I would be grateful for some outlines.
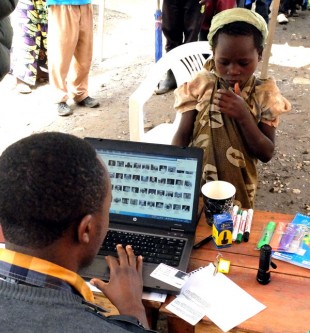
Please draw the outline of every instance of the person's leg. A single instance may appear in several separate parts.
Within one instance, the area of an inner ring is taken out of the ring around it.
[[[53,89],[54,97],[54,101],[58,103],[67,101],[69,97],[66,81],[70,66],[71,61],[78,41],[78,31],[76,27],[79,21],[79,17],[76,13],[75,6],[65,5],[49,6],[48,46],[49,66],[49,78],[50,84]]]
[[[290,8],[290,0],[280,0],[279,11],[279,13],[288,14],[288,12]]]
[[[183,23],[184,39],[184,43],[193,42],[198,40],[198,35],[201,28],[202,23],[204,16],[204,15],[201,11],[201,6],[198,1],[186,0],[184,0],[184,4],[183,11],[184,9]]]
[[[80,20],[79,27],[79,35],[77,44],[75,50],[74,55],[69,73],[70,91],[74,100],[78,103],[84,101],[88,96],[88,85],[89,73],[91,66],[93,50],[93,12],[92,5],[91,4],[87,5],[76,6],[78,8]],[[99,106],[98,100],[94,104],[89,103],[84,106],[92,107]],[[90,99],[94,101],[91,97]]]
[[[255,5],[256,3],[256,6],[255,11],[263,17],[267,24],[268,24],[269,20],[268,9],[268,7],[266,3],[266,0],[256,0]]]
[[[162,8],[162,30],[164,35],[166,39],[166,44],[165,49],[167,53],[174,48],[182,44],[183,40],[183,8],[182,8],[184,0],[164,0]]]
[[[11,74],[16,77],[17,91],[21,93],[31,93],[31,89],[30,86],[34,86],[36,82],[37,70],[40,45],[39,46],[41,32],[40,31],[40,26],[37,18],[38,14],[35,3],[30,1],[28,4],[20,3],[17,6],[11,17],[12,24],[14,33],[13,40],[11,58]]]
[[[174,48],[182,44],[183,42],[183,4],[184,0],[163,0],[162,15],[162,30],[164,35],[166,39],[166,44],[165,49],[167,53]],[[170,70],[166,73],[166,78],[159,83],[158,88],[155,93],[159,95],[170,91],[176,88],[177,84],[174,76],[172,71]]]
[[[287,19],[289,8],[289,1],[291,0],[280,0],[279,10],[278,11],[277,22],[280,24],[286,24],[290,21]]]

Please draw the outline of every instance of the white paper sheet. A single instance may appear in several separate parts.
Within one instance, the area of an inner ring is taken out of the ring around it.
[[[168,294],[162,294],[154,292],[143,292],[142,297],[142,299],[147,300],[156,301],[163,302],[161,303],[165,302],[167,295]],[[92,285],[87,281],[86,282],[92,291],[95,292],[101,293],[101,291],[99,289]]]
[[[211,263],[210,265],[193,272],[183,287],[180,295],[166,307],[166,308],[194,326],[205,315],[219,327],[224,332],[228,331],[267,307],[256,300],[222,273],[218,273],[214,276],[214,267]]]

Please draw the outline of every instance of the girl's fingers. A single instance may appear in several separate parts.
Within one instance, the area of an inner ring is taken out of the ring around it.
[[[241,93],[240,87],[238,82],[236,82],[234,86],[234,92],[238,95],[239,95],[240,97]]]

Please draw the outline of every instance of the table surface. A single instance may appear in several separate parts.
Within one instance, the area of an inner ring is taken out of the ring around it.
[[[231,331],[236,332],[307,333],[310,329],[310,270],[277,260],[271,260],[277,264],[277,269],[271,269],[271,282],[267,285],[260,285],[256,280],[259,258],[259,251],[255,249],[264,227],[269,221],[282,222],[291,222],[294,216],[285,214],[255,210],[249,242],[235,243],[230,247],[218,250],[212,242],[204,245],[200,248],[192,251],[188,272],[207,265],[215,259],[219,251],[224,258],[231,261],[229,274],[227,276],[256,299],[264,304],[267,308],[238,326]],[[208,331],[209,333],[222,332],[206,317],[194,327],[168,311],[165,307],[174,297],[169,295],[166,302],[161,306],[159,311],[167,316],[169,332],[177,333],[202,332]],[[151,326],[155,327],[160,302],[145,301],[145,305]],[[196,230],[196,242],[211,234],[211,228],[205,221],[203,213]],[[96,294],[96,302],[112,310],[111,315],[118,312],[103,295]],[[0,227],[0,241],[4,240]]]
[[[203,266],[207,266],[210,262],[214,262],[216,255],[220,252],[224,258],[231,261],[230,272],[226,275],[233,281],[256,299],[265,305],[267,308],[251,318],[242,323],[231,332],[263,332],[282,333],[286,332],[295,333],[307,333],[310,329],[310,270],[277,260],[272,259],[273,262],[277,264],[277,269],[271,269],[271,282],[266,285],[259,284],[256,280],[260,252],[255,248],[265,225],[270,221],[279,222],[291,222],[294,216],[285,214],[262,211],[255,211],[253,219],[249,242],[235,243],[230,247],[218,250],[214,245],[213,241],[192,252],[188,272]],[[179,333],[190,332],[209,332],[221,332],[221,330],[206,317],[198,324],[196,325],[196,329],[192,326],[168,311],[165,307],[174,297],[170,296],[160,310],[160,312],[168,316],[168,322],[169,332]],[[211,234],[211,227],[206,224],[204,214],[202,214],[197,227],[196,236],[196,242]]]

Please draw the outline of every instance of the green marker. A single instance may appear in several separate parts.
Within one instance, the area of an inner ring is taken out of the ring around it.
[[[276,227],[276,223],[272,221],[270,221],[265,228],[264,232],[261,238],[258,243],[257,248],[259,249],[264,245],[269,244],[270,241],[273,235],[274,231]]]

